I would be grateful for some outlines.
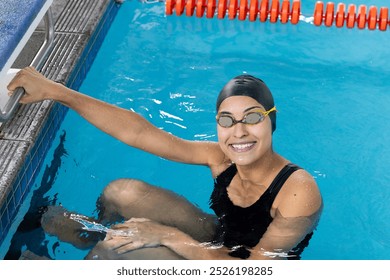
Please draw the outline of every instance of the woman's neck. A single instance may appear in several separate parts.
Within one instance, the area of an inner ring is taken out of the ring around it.
[[[271,150],[270,152],[262,157],[257,161],[249,165],[237,165],[237,172],[242,181],[245,181],[249,183],[262,185],[267,186],[267,182],[270,176],[273,179],[280,170],[282,168],[289,162],[279,155],[275,153]]]

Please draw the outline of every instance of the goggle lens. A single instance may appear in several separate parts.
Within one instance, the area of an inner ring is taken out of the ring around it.
[[[237,120],[232,117],[233,116],[227,115],[218,115],[217,117],[217,121],[220,126],[226,128],[232,127],[234,125],[238,123],[241,123],[250,125],[254,125],[263,121],[268,114],[276,110],[275,106],[269,110],[264,112],[251,112],[247,114],[246,114],[242,120]]]
[[[223,127],[227,128],[231,127],[235,124],[240,122],[246,124],[253,125],[258,123],[264,120],[264,115],[258,112],[250,112],[252,113],[248,113],[241,121],[236,121],[232,116],[224,115],[220,116],[217,120],[218,124]]]
[[[229,116],[220,116],[217,121],[218,121],[218,124],[223,127],[227,128],[233,126],[234,122],[233,118]]]
[[[264,120],[264,115],[260,113],[254,112],[246,115],[243,121],[247,124],[256,124]]]

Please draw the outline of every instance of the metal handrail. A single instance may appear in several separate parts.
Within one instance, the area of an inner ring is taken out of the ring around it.
[[[45,39],[41,47],[35,56],[30,65],[38,69],[42,67],[45,59],[52,47],[54,39],[54,23],[51,8],[49,8],[44,17],[45,27],[46,31],[45,35]],[[13,115],[15,111],[18,106],[20,100],[25,92],[23,88],[17,88],[13,94],[9,99],[3,109],[0,110],[0,122],[9,120]]]

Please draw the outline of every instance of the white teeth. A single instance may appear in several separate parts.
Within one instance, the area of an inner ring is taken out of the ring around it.
[[[253,146],[255,144],[251,143],[247,143],[243,144],[234,144],[230,145],[234,148],[233,149],[240,151],[245,150]]]

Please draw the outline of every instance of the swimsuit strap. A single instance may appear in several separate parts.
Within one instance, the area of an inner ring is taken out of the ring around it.
[[[290,163],[283,167],[283,168],[274,179],[273,181],[266,192],[268,193],[269,197],[269,201],[273,203],[274,200],[282,187],[291,174],[297,170],[301,169],[301,167],[291,163]]]
[[[230,184],[233,178],[237,172],[237,168],[235,164],[234,163],[232,164],[220,174],[215,178],[215,183],[219,186],[224,187],[222,188],[227,188]]]

